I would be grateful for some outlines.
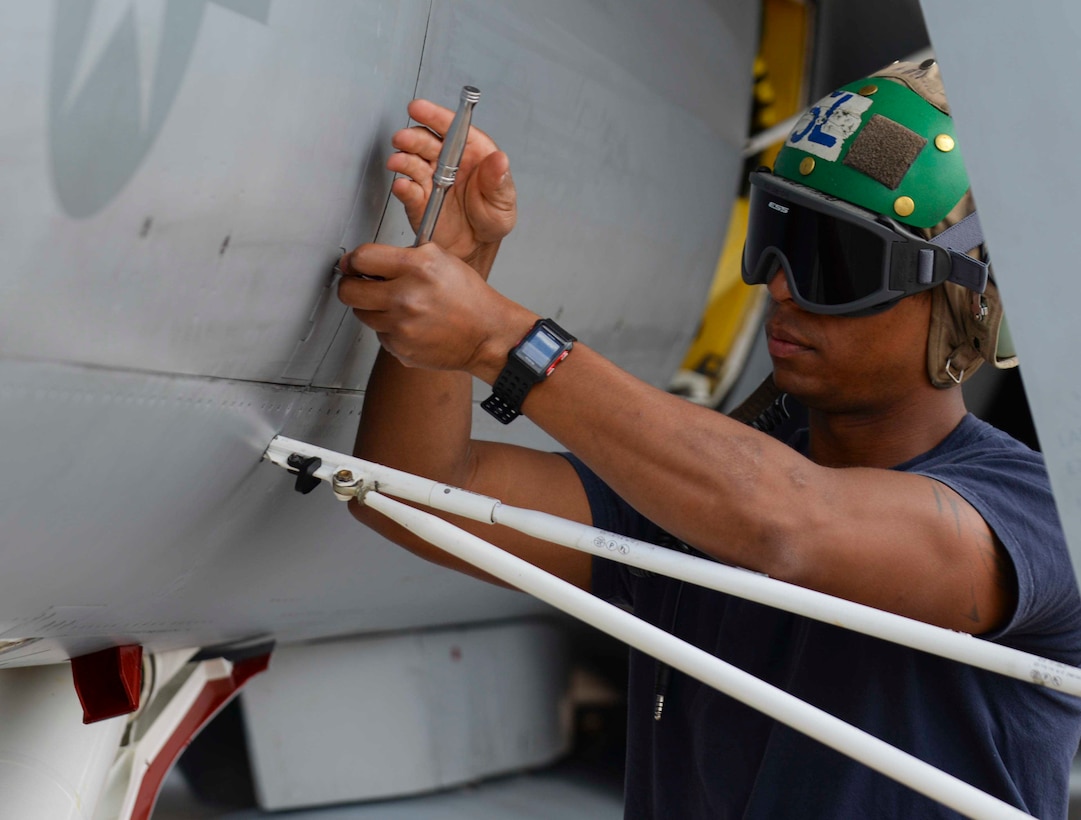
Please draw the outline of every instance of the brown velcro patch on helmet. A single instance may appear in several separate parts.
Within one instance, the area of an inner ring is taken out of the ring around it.
[[[844,164],[869,176],[892,190],[896,190],[907,172],[927,142],[925,138],[894,121],[880,115],[874,115],[863,128],[850,148],[844,160]]]

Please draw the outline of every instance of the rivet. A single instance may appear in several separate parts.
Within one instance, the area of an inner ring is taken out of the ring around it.
[[[911,215],[915,209],[915,204],[912,198],[905,196],[901,196],[896,199],[894,203],[894,210],[899,216],[906,217]]]
[[[955,147],[955,141],[949,134],[940,134],[936,136],[934,141],[936,148],[943,152],[947,152],[952,151]]]
[[[809,156],[802,159],[799,166],[799,170],[802,175],[809,175],[814,169],[816,164],[814,158]]]
[[[859,95],[867,97],[874,95],[878,90],[878,85],[870,84],[863,87],[858,91]]]

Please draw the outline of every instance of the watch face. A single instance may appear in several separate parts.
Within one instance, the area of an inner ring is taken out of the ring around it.
[[[538,327],[535,332],[529,335],[522,343],[516,352],[518,357],[537,374],[542,374],[564,349],[564,343],[552,335],[543,327]]]

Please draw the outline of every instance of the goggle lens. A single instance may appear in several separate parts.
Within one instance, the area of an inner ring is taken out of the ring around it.
[[[765,284],[781,266],[788,273],[790,285],[807,304],[836,307],[857,302],[887,289],[886,267],[890,250],[882,236],[856,223],[821,213],[752,185],[750,195],[750,217],[743,259],[743,278],[750,284]]]

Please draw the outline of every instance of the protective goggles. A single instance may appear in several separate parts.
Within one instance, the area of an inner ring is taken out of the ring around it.
[[[981,293],[987,285],[987,263],[971,258],[964,252],[984,242],[975,212],[929,241],[909,233],[897,222],[763,171],[750,174],[749,224],[742,262],[742,277],[747,284],[766,284],[779,269],[783,269],[795,303],[809,312],[839,315],[858,315],[882,310],[903,297],[952,281]]]

